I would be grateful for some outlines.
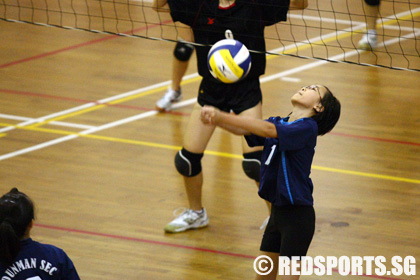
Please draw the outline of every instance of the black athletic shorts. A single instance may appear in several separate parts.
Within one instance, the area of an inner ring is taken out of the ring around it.
[[[262,101],[262,94],[260,86],[259,78],[253,78],[251,79],[247,79],[231,84],[227,84],[209,79],[203,79],[200,85],[198,96],[198,102],[201,106],[210,105],[215,107],[223,111],[228,112],[233,111],[236,115],[248,109],[255,107],[258,103]]]
[[[271,214],[261,242],[260,250],[267,252],[280,253],[280,256],[292,257],[293,256],[306,256],[308,249],[313,237],[315,228],[315,212],[313,206],[278,206],[272,205]]]
[[[380,0],[365,0],[365,3],[371,6],[379,6],[380,4]]]

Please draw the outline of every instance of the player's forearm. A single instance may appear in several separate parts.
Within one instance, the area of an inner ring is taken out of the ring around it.
[[[276,138],[277,136],[277,131],[275,127],[272,123],[258,119],[248,117],[238,116],[222,112],[220,112],[218,119],[216,122],[217,125],[230,131],[236,134],[242,135],[253,134],[263,137]],[[234,128],[236,132],[240,132],[241,133],[236,133],[232,131]]]
[[[244,129],[240,128],[230,125],[223,123],[219,123],[218,126],[234,134],[239,135],[247,135],[251,134],[250,132]]]

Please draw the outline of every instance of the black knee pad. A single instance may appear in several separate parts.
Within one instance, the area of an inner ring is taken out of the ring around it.
[[[183,149],[176,154],[175,159],[175,166],[178,172],[182,175],[188,177],[192,177],[198,175],[201,171],[202,169],[201,164],[201,160],[203,156],[203,153],[199,154],[190,152],[183,148]]]
[[[261,163],[262,151],[255,151],[257,152],[245,153],[243,154],[244,158],[242,162],[242,166],[245,173],[248,177],[258,182],[260,181],[260,171]]]
[[[194,50],[194,46],[188,43],[182,42],[183,41],[178,41],[175,47],[174,51],[174,55],[178,60],[183,61],[188,61],[190,58]]]
[[[376,6],[380,5],[380,0],[365,0],[365,3],[371,6]]]

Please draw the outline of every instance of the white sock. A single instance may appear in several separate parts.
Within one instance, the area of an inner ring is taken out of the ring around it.
[[[198,211],[197,210],[193,210],[194,213],[195,211],[195,213],[200,215],[203,214],[204,209],[202,209]]]
[[[367,29],[367,34],[371,36],[376,36],[377,34],[376,30],[374,29],[369,29],[368,31]]]

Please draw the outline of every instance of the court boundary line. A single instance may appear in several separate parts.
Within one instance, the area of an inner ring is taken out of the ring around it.
[[[67,122],[65,122],[53,121],[49,124],[59,126],[76,128],[83,129],[89,129],[95,127],[97,127],[96,126]],[[9,119],[9,120],[26,121],[32,121],[34,118],[25,117],[6,114],[4,114],[0,113],[0,118]]]
[[[137,89],[119,94],[109,97],[95,101],[90,102],[82,105],[61,111],[53,113],[43,117],[35,118],[33,120],[21,123],[16,126],[12,126],[0,129],[0,133],[2,133],[21,127],[39,123],[46,124],[48,119],[51,123],[51,121],[57,121],[59,117],[66,115],[72,114],[79,111],[88,110],[95,106],[114,105],[114,103],[119,104],[116,102],[123,102],[132,99],[152,94],[158,91],[164,90],[171,82],[170,80],[166,81],[155,84]],[[182,84],[195,81],[195,78],[199,77],[198,73],[193,73],[184,77],[186,81]]]
[[[1,88],[0,89],[0,93],[20,95],[24,96],[28,96],[40,98],[56,100],[73,102],[78,103],[86,104],[87,103],[96,102],[98,101],[85,99],[68,97],[64,96],[57,96],[48,94],[32,92],[24,91],[12,90]],[[141,111],[145,111],[152,110],[148,107],[134,106],[122,104],[114,104],[106,103],[107,106],[112,107],[120,108],[137,110]],[[180,115],[185,115],[184,113],[172,111],[165,112],[169,114]]]

